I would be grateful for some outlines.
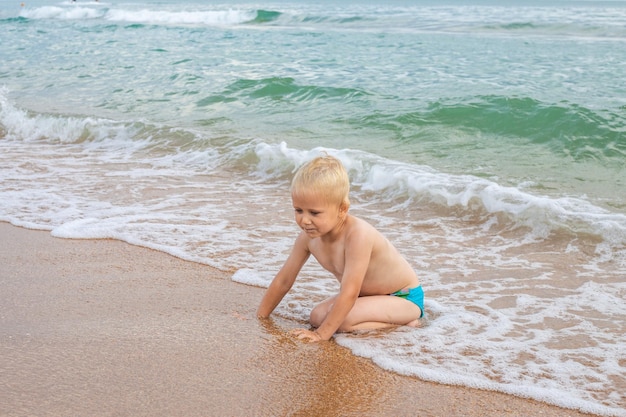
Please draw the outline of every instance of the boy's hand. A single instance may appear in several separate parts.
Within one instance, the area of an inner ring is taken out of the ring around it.
[[[311,342],[318,342],[323,340],[321,336],[315,331],[311,331],[306,329],[295,329],[290,331],[290,335],[291,334],[295,336],[299,339],[304,340]]]

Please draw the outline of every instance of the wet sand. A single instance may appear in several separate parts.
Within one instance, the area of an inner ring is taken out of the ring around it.
[[[48,232],[27,230],[0,222],[0,416],[421,416],[581,416],[585,414],[503,394],[426,382],[385,371],[332,342],[310,345],[294,339],[286,333],[299,324],[278,318],[263,322],[254,317],[263,289],[231,282],[228,274],[200,264],[183,261],[163,253],[110,240],[69,240],[52,238]]]

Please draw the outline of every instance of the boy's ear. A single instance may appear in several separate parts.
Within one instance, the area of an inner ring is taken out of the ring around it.
[[[347,214],[350,205],[349,202],[345,201],[341,203],[339,209],[341,215],[343,215]]]

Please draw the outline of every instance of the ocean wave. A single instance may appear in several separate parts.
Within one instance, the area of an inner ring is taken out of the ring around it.
[[[277,11],[258,9],[239,9],[231,8],[223,10],[219,9],[211,10],[167,10],[139,9],[88,7],[75,6],[71,7],[51,6],[45,6],[36,8],[27,8],[21,11],[18,17],[9,19],[10,22],[19,19],[26,21],[46,19],[69,20],[88,20],[99,19],[112,22],[123,22],[137,24],[174,25],[232,26],[246,23],[253,24],[266,24],[277,20],[283,14]]]
[[[165,152],[174,153],[181,150],[198,149],[204,150],[206,145],[202,140],[198,140],[197,133],[187,130],[136,121],[117,121],[103,118],[31,113],[16,107],[7,98],[7,89],[0,89],[0,139],[5,141],[22,142],[39,142],[54,145],[82,145],[91,147],[98,146],[105,148],[113,148],[131,153],[141,148],[150,149],[159,148],[161,153]]]
[[[469,175],[454,175],[436,171],[429,167],[389,160],[376,155],[350,149],[338,150],[323,148],[302,151],[289,148],[286,144],[272,145],[262,143],[257,145],[255,151],[259,159],[258,170],[264,177],[287,178],[300,164],[318,154],[327,152],[340,158],[349,172],[354,191],[376,199],[380,203],[390,203],[402,207],[430,205],[437,207],[432,211],[444,214],[446,210],[451,215],[471,218],[478,224],[492,225],[495,217],[499,233],[522,228],[529,228],[531,239],[545,239],[553,233],[567,233],[580,238],[594,240],[599,237],[620,250],[626,246],[626,216],[598,207],[583,199],[571,197],[557,198],[527,193],[515,187],[508,187],[489,180]]]
[[[4,140],[20,142],[34,142],[39,141],[54,144],[66,144],[104,141],[113,138],[121,138],[128,139],[135,136],[127,124],[104,119],[60,116],[54,115],[34,114],[15,107],[6,97],[6,90],[0,90],[0,137]]]
[[[276,19],[280,13],[261,10],[239,10],[235,9],[219,10],[171,10],[133,9],[86,7],[77,6],[73,7],[45,6],[31,9],[25,9],[20,12],[20,18],[27,19],[88,20],[99,19],[112,22],[123,22],[137,24],[190,25],[223,26],[230,26],[250,22],[262,23]]]
[[[401,132],[407,128],[437,125],[453,130],[459,130],[476,134],[497,136],[503,140],[516,140],[545,145],[554,152],[577,161],[592,159],[602,161],[622,161],[626,156],[626,118],[617,111],[598,111],[571,103],[546,103],[527,97],[482,96],[451,100],[441,100],[431,103],[426,109],[408,113],[389,115],[381,114],[369,116],[363,122],[372,127],[395,130]]]
[[[225,90],[218,94],[211,95],[200,100],[196,103],[200,107],[204,107],[212,104],[239,101],[245,102],[251,100],[274,100],[300,102],[307,102],[317,100],[339,99],[347,101],[359,96],[368,95],[365,91],[353,88],[329,87],[310,85],[299,85],[293,78],[287,77],[273,77],[256,80],[248,79],[241,79],[229,85]]]
[[[247,23],[256,24],[264,24],[275,21],[281,17],[282,13],[277,11],[259,9],[256,12],[256,17],[252,20]]]

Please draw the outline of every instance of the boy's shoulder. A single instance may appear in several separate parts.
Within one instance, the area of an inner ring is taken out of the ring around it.
[[[380,235],[380,233],[375,227],[365,220],[359,217],[350,214],[346,227],[346,235],[354,235],[360,238],[365,238],[369,236],[373,237],[374,236]]]

